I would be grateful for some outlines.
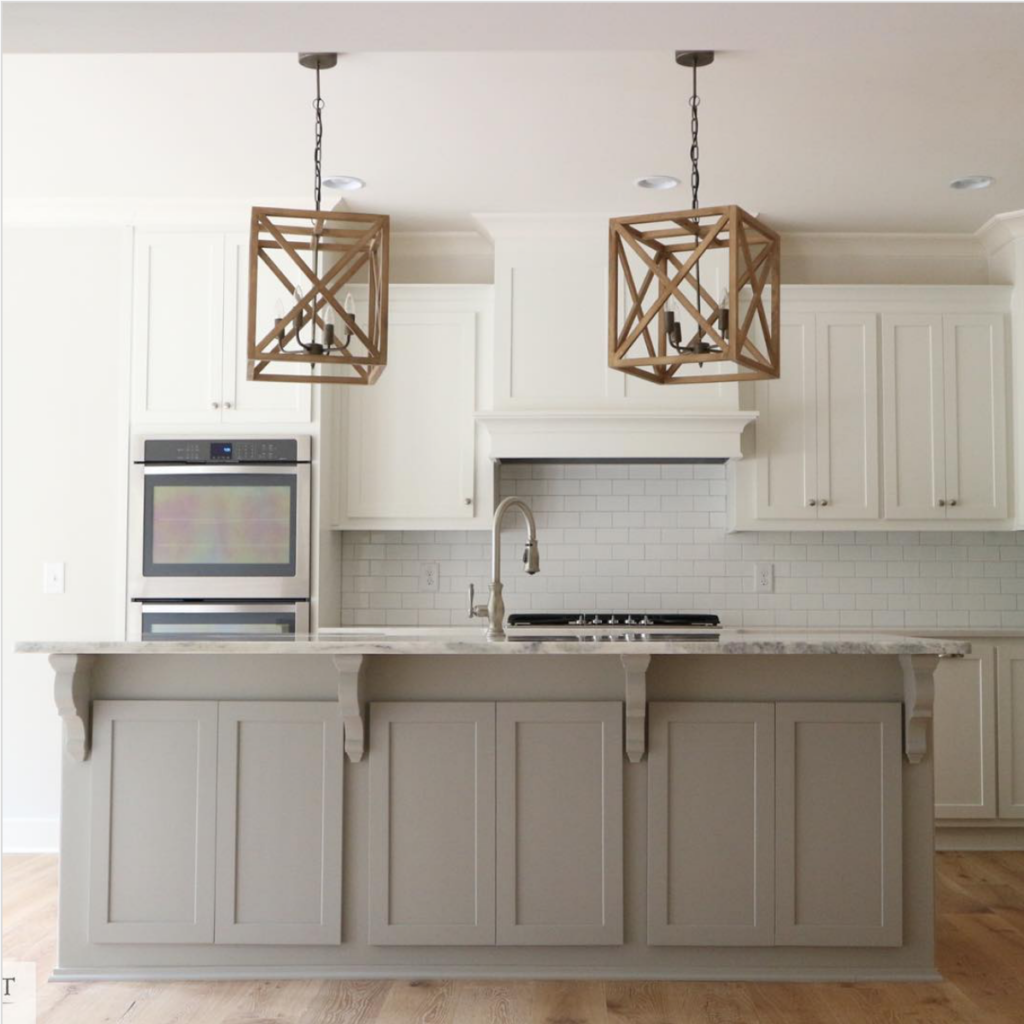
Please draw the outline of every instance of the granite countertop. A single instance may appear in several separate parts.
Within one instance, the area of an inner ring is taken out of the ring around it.
[[[416,630],[338,630],[297,638],[293,641],[243,641],[211,638],[185,641],[30,641],[16,643],[17,652],[56,654],[309,654],[332,655],[541,655],[545,654],[604,655],[642,654],[661,655],[924,655],[959,656],[970,652],[970,644],[966,641],[857,631],[814,632],[721,630],[716,640],[592,641],[558,639],[487,641],[481,629],[441,628]],[[535,636],[543,632],[530,630],[527,635]]]

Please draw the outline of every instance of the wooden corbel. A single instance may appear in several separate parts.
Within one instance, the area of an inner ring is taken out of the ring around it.
[[[336,655],[331,658],[335,668],[339,675],[338,686],[338,698],[342,712],[345,751],[350,761],[356,762],[362,760],[366,747],[365,692],[365,673],[367,661],[363,655]]]
[[[625,672],[625,747],[628,760],[632,763],[639,763],[643,758],[646,747],[646,724],[647,702],[646,673],[651,660],[651,655],[625,654],[619,656]]]
[[[899,659],[903,674],[904,744],[906,758],[911,763],[921,763],[927,752],[928,724],[933,717],[934,690],[934,675],[939,659],[937,655],[901,655]]]
[[[94,655],[72,654],[51,654],[48,660],[54,671],[54,699],[58,712],[64,723],[64,741],[68,756],[77,761],[84,761],[88,758],[91,742],[91,671],[94,660]]]

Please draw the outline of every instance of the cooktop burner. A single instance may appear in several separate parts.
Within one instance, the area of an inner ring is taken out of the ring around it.
[[[719,615],[711,613],[614,612],[583,613],[579,612],[544,613],[527,612],[510,614],[507,619],[509,627],[524,626],[548,627],[569,626],[649,626],[698,628],[703,627],[717,628],[721,625]]]

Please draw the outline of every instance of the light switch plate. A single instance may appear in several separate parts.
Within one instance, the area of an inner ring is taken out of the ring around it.
[[[65,587],[65,566],[63,562],[46,562],[43,567],[43,592],[47,594],[63,594]]]
[[[439,563],[422,563],[420,570],[420,591],[433,592],[439,591]]]
[[[772,563],[757,563],[755,567],[754,587],[756,592],[765,593],[769,593],[773,592],[774,586],[774,567]]]

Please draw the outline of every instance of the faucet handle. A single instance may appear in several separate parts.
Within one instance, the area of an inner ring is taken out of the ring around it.
[[[471,618],[488,616],[488,609],[487,605],[479,605],[474,603],[475,593],[475,587],[473,583],[468,584],[468,596],[469,600],[468,617]]]

